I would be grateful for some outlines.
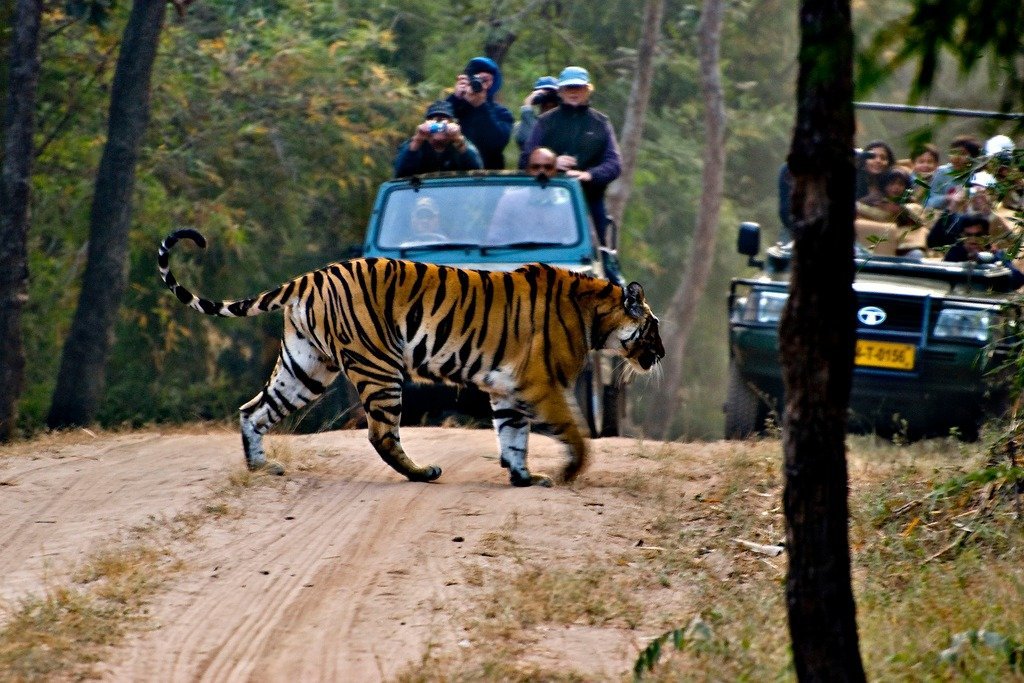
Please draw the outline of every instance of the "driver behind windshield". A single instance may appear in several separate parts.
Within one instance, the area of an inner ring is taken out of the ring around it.
[[[475,146],[463,134],[459,125],[455,120],[453,109],[450,103],[440,100],[434,102],[427,108],[424,122],[418,125],[412,137],[401,145],[394,163],[395,176],[400,178],[418,174],[443,171],[464,171],[483,168],[483,163],[480,154]]]
[[[409,239],[401,243],[400,247],[409,247],[441,243],[445,243],[448,239],[441,227],[440,212],[436,203],[432,198],[424,196],[417,199],[409,219],[410,233]]]

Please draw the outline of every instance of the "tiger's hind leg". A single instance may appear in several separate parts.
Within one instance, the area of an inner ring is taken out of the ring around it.
[[[297,334],[286,315],[286,333],[278,360],[270,379],[263,390],[240,408],[240,424],[246,463],[250,470],[264,469],[273,474],[283,474],[284,470],[281,464],[267,461],[262,436],[285,417],[320,397],[341,371],[333,362],[325,358],[303,337]]]
[[[570,483],[588,466],[589,462],[587,447],[579,427],[580,421],[578,408],[569,390],[560,391],[548,385],[536,387],[536,400],[529,401],[535,412],[535,422],[543,424],[552,435],[565,444],[568,450],[569,459],[561,476],[561,481]],[[533,397],[529,391],[523,396],[528,400]]]
[[[384,462],[411,481],[429,482],[438,478],[443,473],[438,465],[419,466],[405,453],[400,440],[399,425],[401,417],[403,376],[396,370],[377,367],[369,369],[346,362],[346,374],[359,393],[367,416],[369,441]]]
[[[500,460],[502,467],[509,470],[511,484],[515,486],[529,486],[533,485],[552,486],[552,480],[546,475],[539,473],[531,474],[527,467],[527,459],[529,428],[529,418],[520,408],[517,402],[510,398],[492,396],[490,400],[493,422],[497,435],[500,452]]]

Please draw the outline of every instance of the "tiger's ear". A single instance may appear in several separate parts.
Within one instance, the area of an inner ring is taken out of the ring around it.
[[[645,299],[643,287],[638,282],[632,282],[624,289],[624,294],[623,305],[626,312],[630,317],[638,319],[644,316],[644,305]]]

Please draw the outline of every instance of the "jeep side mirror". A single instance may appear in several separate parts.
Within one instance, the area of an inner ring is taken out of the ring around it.
[[[748,265],[759,268],[763,266],[763,262],[759,261],[755,258],[760,251],[760,224],[753,222],[742,222],[739,227],[739,231],[737,239],[737,249],[738,253],[748,256]]]

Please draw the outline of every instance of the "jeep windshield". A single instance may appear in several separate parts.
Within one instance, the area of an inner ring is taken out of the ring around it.
[[[553,182],[542,184],[532,178],[512,176],[507,184],[483,183],[449,184],[441,186],[400,186],[389,191],[382,204],[379,230],[376,241],[377,248],[407,251],[442,251],[446,249],[548,247],[575,246],[583,240],[582,228],[569,189]]]

